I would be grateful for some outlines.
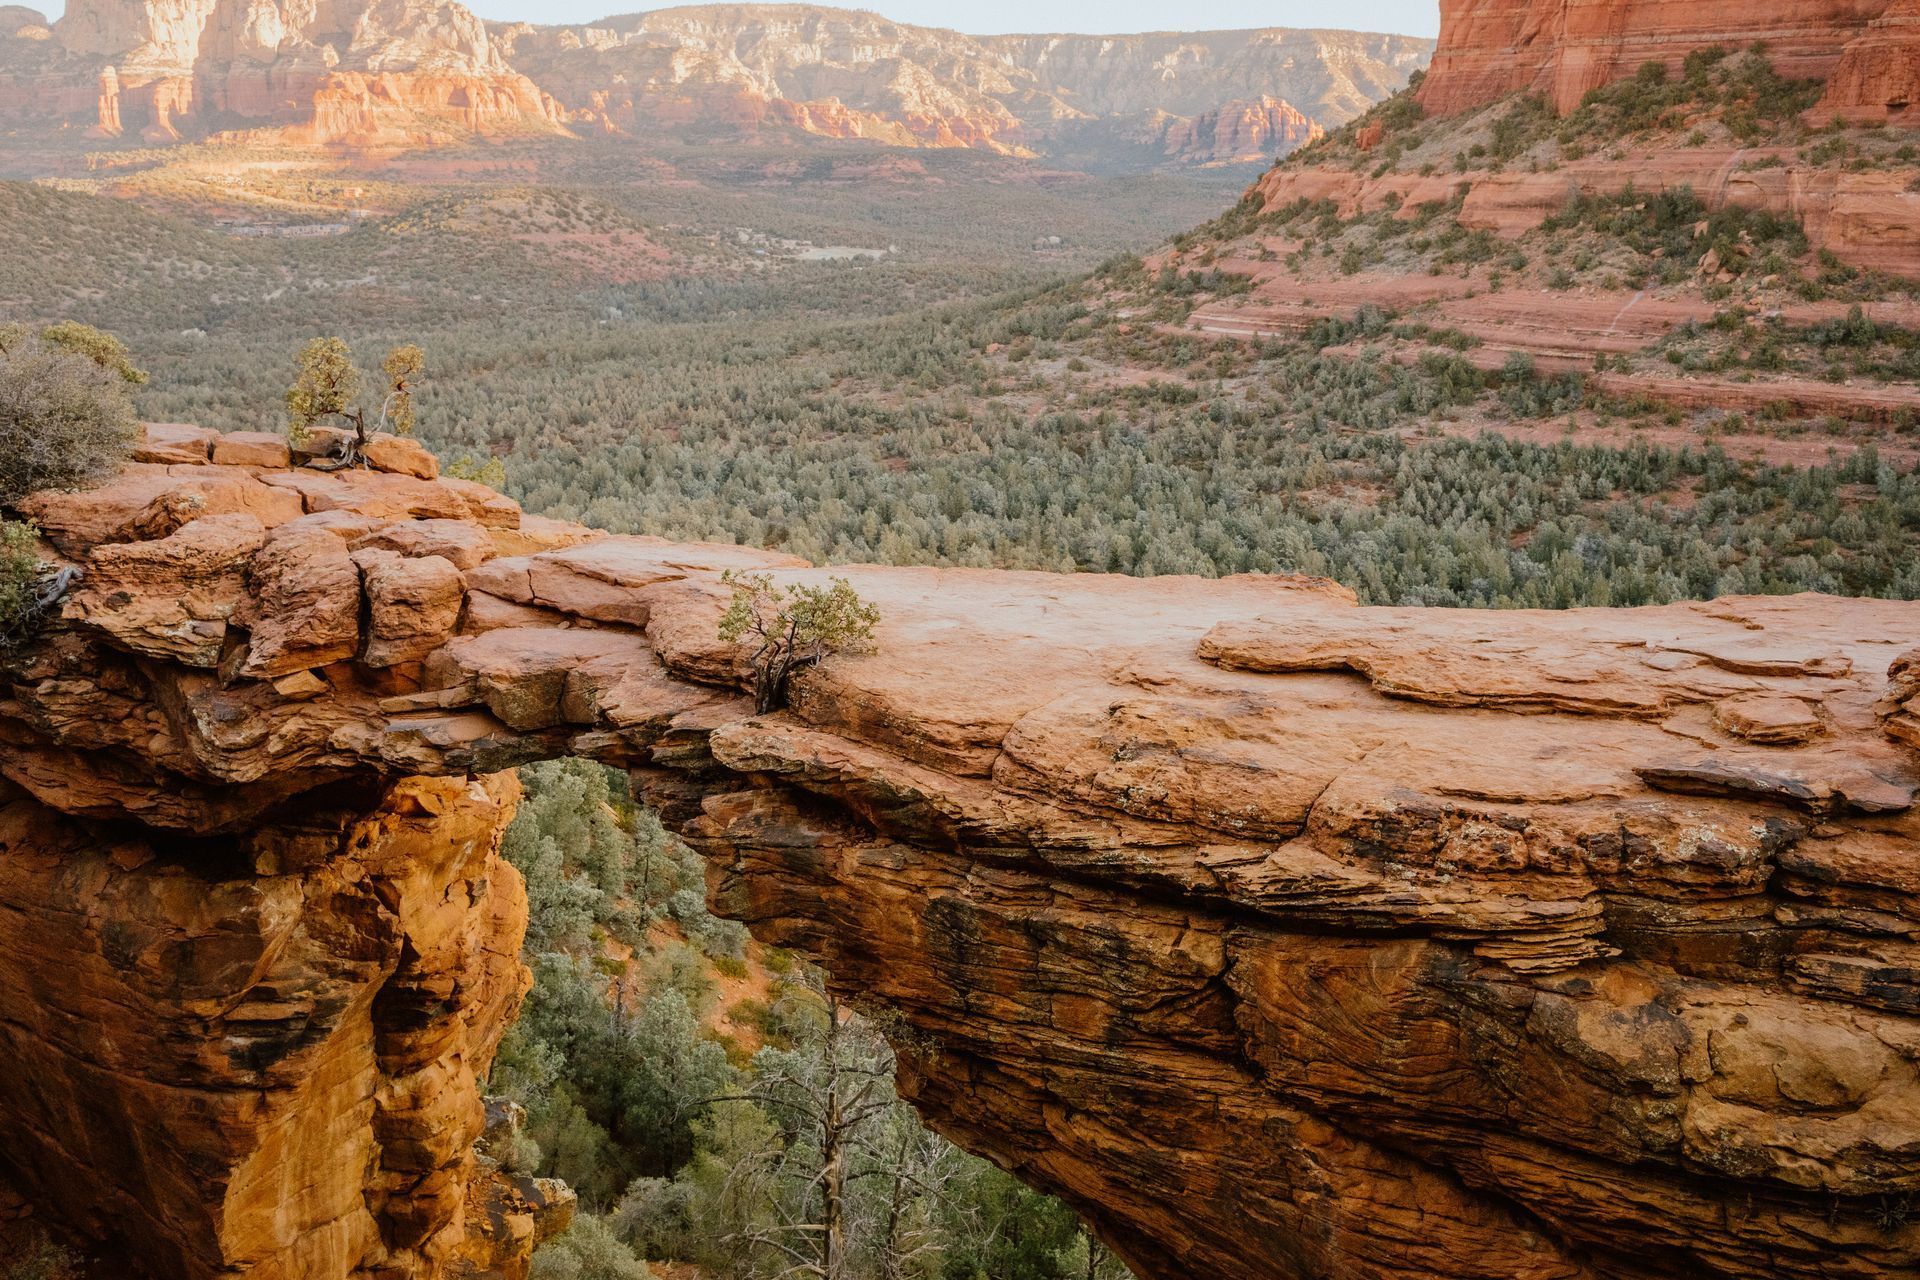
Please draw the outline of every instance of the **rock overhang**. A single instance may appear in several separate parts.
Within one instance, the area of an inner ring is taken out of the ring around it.
[[[903,1018],[903,1085],[942,1127],[1079,1204],[1148,1275],[1739,1275],[1896,1275],[1920,1257],[1914,1228],[1865,1229],[1878,1197],[1920,1191],[1920,1005],[1914,982],[1920,887],[1913,875],[1920,604],[1805,596],[1553,613],[1364,608],[1334,583],[1260,576],[1215,580],[812,565],[748,548],[617,537],[523,517],[507,499],[454,481],[219,464],[141,463],[101,490],[33,499],[54,548],[86,572],[62,619],[22,663],[5,709],[0,771],[51,810],[239,838],[343,787],[375,794],[412,776],[483,774],[549,755],[586,754],[632,770],[639,791],[707,857],[719,906],[826,961],[835,983]],[[716,637],[728,569],[804,582],[841,574],[883,613],[875,653],[838,657],[798,677],[787,712],[752,715],[746,653]],[[1389,1246],[1424,1203],[1444,1205],[1454,1224],[1440,1249]],[[1298,1207],[1313,1185],[1342,1225]],[[1218,1152],[1247,1164],[1230,1197]],[[1271,1135],[1264,1154],[1241,1151],[1239,1132]],[[1756,1196],[1764,1223],[1726,1216]]]

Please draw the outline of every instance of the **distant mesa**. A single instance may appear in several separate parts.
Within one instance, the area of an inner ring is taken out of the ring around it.
[[[694,6],[565,27],[485,22],[452,0],[350,1],[343,15],[277,0],[243,6],[223,0],[74,0],[58,23],[24,7],[0,8],[0,135],[29,144],[53,141],[169,143],[232,136],[295,145],[398,148],[518,134],[649,139],[693,132],[704,138],[821,137],[913,148],[962,148],[1083,163],[1202,165],[1267,161],[1354,117],[1404,84],[1431,56],[1433,41],[1408,37],[1290,29],[1100,37],[1064,35],[976,37],[893,22],[868,12],[790,5]]]

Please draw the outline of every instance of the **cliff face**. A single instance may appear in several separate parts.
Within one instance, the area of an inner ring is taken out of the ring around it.
[[[1112,36],[975,36],[890,22],[871,13],[793,5],[693,6],[563,29],[518,25],[499,32],[512,57],[581,119],[631,131],[650,120],[751,122],[772,119],[823,135],[882,137],[912,145],[965,146],[1054,154],[1131,144],[1185,163],[1236,162],[1281,154],[1308,139],[1315,125],[1341,123],[1401,86],[1425,61],[1431,41],[1339,31],[1281,30]],[[1264,99],[1280,100],[1274,112],[1260,110]]]
[[[1431,115],[1450,115],[1521,90],[1543,93],[1560,112],[1574,108],[1589,90],[1633,74],[1647,60],[1675,66],[1692,50],[1718,45],[1738,49],[1762,40],[1782,76],[1830,81],[1827,110],[1863,117],[1905,108],[1920,89],[1920,63],[1914,56],[1916,11],[1910,0],[1821,0],[1817,3],[1755,4],[1725,0],[1441,0],[1441,37],[1418,99]]]
[[[166,1276],[418,1276],[441,1274],[467,1241],[463,1224],[470,1190],[482,1204],[489,1189],[473,1173],[482,1113],[475,1072],[489,1060],[527,985],[517,954],[526,910],[517,874],[493,853],[513,796],[510,779],[416,779],[376,797],[338,797],[249,830],[243,839],[172,837],[69,819],[9,784],[0,813],[0,950],[13,976],[0,987],[0,1048],[9,1064],[0,1093],[10,1132],[6,1170],[15,1187],[137,1265]]]
[[[823,959],[842,992],[900,1016],[903,1088],[940,1128],[1078,1204],[1146,1277],[1890,1277],[1920,1265],[1920,1037],[1917,993],[1920,605],[1807,597],[1552,614],[1363,609],[1332,583],[1282,578],[1162,579],[853,567],[843,572],[884,613],[876,651],[802,674],[787,712],[756,718],[742,695],[746,656],[714,639],[729,566],[818,581],[823,571],[752,550],[603,536],[531,519],[481,487],[384,471],[322,475],[208,459],[276,460],[176,428],[106,488],[30,502],[52,545],[87,575],[0,705],[0,772],[14,785],[0,870],[0,1022],[34,1068],[0,1084],[0,1111],[34,1143],[0,1148],[44,1208],[80,1225],[118,1224],[171,1276],[268,1256],[299,1276],[453,1274],[478,1071],[516,991],[517,891],[490,851],[505,796],[468,776],[563,752],[624,764],[659,811],[709,858],[714,899],[761,935]],[[396,448],[389,465],[433,471]]]
[[[285,130],[288,139],[365,146],[424,143],[455,134],[557,128],[557,111],[540,90],[509,67],[490,44],[485,24],[451,0],[385,0],[377,4],[334,6],[275,2],[240,5],[216,0],[79,0],[43,35],[8,40],[0,23],[0,108],[15,122],[38,130],[78,123],[99,137],[136,136],[156,143],[248,126]]]
[[[1161,119],[1186,134],[1173,159],[1190,164],[1268,158],[1307,137],[1313,126],[1339,124],[1399,87],[1425,60],[1431,41],[1343,32],[1270,30],[1169,36],[979,38],[887,21],[873,13],[794,5],[695,6],[571,26],[485,24],[452,0],[365,0],[320,8],[292,3],[240,5],[219,0],[75,0],[55,25],[29,10],[0,9],[0,123],[39,137],[62,126],[162,142],[232,130],[269,128],[281,141],[366,147],[425,144],[463,135],[574,128],[588,134],[641,137],[684,128],[785,129],[831,138],[867,138],[898,146],[969,147],[1022,155],[1131,142],[1135,160],[1163,158],[1146,132]],[[1249,109],[1266,98],[1282,99],[1279,118]]]
[[[1323,136],[1322,128],[1285,101],[1265,96],[1254,100],[1229,103],[1191,119],[1169,118],[1157,122],[1155,132],[1166,155],[1187,163],[1204,164],[1256,162],[1267,156],[1284,155]]]
[[[1846,45],[1829,83],[1818,114],[1857,120],[1884,120],[1911,124],[1920,121],[1920,1],[1896,0]]]

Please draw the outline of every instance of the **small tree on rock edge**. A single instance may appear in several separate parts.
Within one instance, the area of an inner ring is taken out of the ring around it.
[[[333,471],[362,462],[372,430],[389,430],[397,434],[411,435],[415,424],[413,383],[424,367],[424,354],[418,346],[407,344],[391,348],[381,363],[386,388],[376,423],[370,429],[365,408],[358,403],[362,382],[346,343],[338,337],[320,337],[308,342],[297,357],[295,378],[286,395],[289,438],[300,444],[314,427],[329,418],[339,418],[353,428],[354,436],[341,456],[316,466]]]
[[[833,576],[827,585],[776,585],[770,575],[727,571],[721,580],[732,589],[732,598],[718,625],[719,638],[726,643],[758,642],[752,660],[756,711],[763,715],[786,705],[788,683],[793,673],[815,664],[833,653],[870,651],[880,614],[876,607],[861,600],[847,580]]]

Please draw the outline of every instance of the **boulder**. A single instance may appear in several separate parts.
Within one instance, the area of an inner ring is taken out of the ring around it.
[[[361,576],[342,538],[323,528],[304,527],[275,530],[254,556],[250,570],[251,598],[239,620],[250,629],[250,644],[239,672],[249,678],[270,679],[349,659],[360,649]]]
[[[212,460],[216,465],[247,466],[281,469],[291,465],[291,449],[284,435],[262,432],[233,432],[216,436],[212,444]]]
[[[437,458],[417,440],[388,433],[373,433],[362,451],[368,465],[379,471],[407,475],[426,480],[433,480],[439,476],[439,464]]]
[[[353,562],[359,567],[368,610],[366,644],[360,660],[370,667],[381,668],[418,660],[442,646],[452,635],[460,619],[465,587],[459,568],[441,555],[411,557],[380,548],[366,548],[353,552]]]
[[[591,709],[583,718],[568,698],[587,678],[617,676],[628,667],[655,662],[643,639],[628,633],[609,630],[514,627],[456,639],[435,655],[426,672],[430,686],[472,685],[490,711],[512,729],[523,731],[547,729],[569,722],[592,723]]]

